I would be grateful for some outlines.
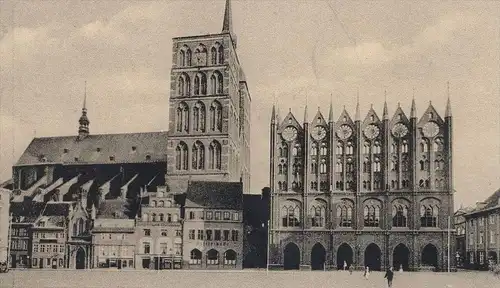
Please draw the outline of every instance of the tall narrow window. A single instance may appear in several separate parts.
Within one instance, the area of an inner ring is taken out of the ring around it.
[[[176,148],[176,169],[179,170],[187,170],[188,168],[188,149],[187,145],[183,142],[180,142]]]
[[[211,50],[211,64],[213,65],[217,64],[217,51],[215,47],[212,47]]]
[[[324,143],[321,143],[320,153],[322,156],[326,156],[327,155],[327,151],[328,151],[326,143],[322,142]]]
[[[313,143],[311,149],[311,154],[312,156],[316,156],[318,152],[317,144],[315,143]]]
[[[184,50],[180,50],[179,57],[180,62],[180,66],[186,66],[186,60],[185,55],[186,57],[185,53],[186,54]]]
[[[222,129],[222,108],[219,102],[218,101],[214,101],[211,106],[210,109],[210,123],[211,127],[210,127],[212,131],[221,131]]]
[[[203,73],[199,72],[195,75],[194,84],[194,94],[197,95],[206,95],[207,91],[207,82],[206,75]]]
[[[198,141],[193,145],[192,152],[192,168],[196,170],[200,170],[204,169],[205,155],[205,149],[203,144],[199,141]]]
[[[423,139],[420,143],[420,152],[423,153],[427,153],[428,151],[428,145],[426,141],[424,140]]]
[[[224,48],[221,44],[218,48],[218,56],[219,64],[223,64],[224,62]]]
[[[195,131],[199,131],[204,132],[205,130],[205,120],[206,116],[205,109],[205,105],[200,101],[199,101],[194,105],[193,112],[193,128]]]
[[[220,143],[214,140],[210,145],[209,150],[209,168],[211,169],[215,169],[220,170],[221,168],[221,148]]]
[[[321,160],[320,169],[320,173],[322,174],[326,174],[327,172],[326,160],[324,159]]]
[[[176,130],[179,132],[188,132],[189,128],[189,108],[186,103],[182,102],[181,102],[176,110]]]

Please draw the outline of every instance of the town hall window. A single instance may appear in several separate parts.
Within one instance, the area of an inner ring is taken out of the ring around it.
[[[439,203],[437,199],[435,199],[427,198],[421,202],[420,209],[421,228],[422,227],[437,227],[438,218],[439,214]]]
[[[326,205],[320,204],[322,203],[317,202],[311,207],[310,211],[311,223],[312,227],[323,227],[325,222],[326,209]]]
[[[292,202],[287,205],[283,206],[281,212],[282,222],[282,226],[285,227],[299,227],[300,225],[299,219],[300,215],[300,208],[298,203],[294,203]]]
[[[347,201],[343,201],[344,203],[337,207],[337,217],[339,221],[339,226],[342,227],[351,227],[352,223],[352,211],[353,209],[351,203],[347,203]]]
[[[370,205],[365,205],[364,210],[364,226],[367,227],[377,227],[379,226],[380,218],[380,206],[375,204],[368,204]]]
[[[392,213],[393,217],[393,221],[392,226],[395,227],[407,227],[407,223],[408,209],[406,206],[402,205],[395,205],[394,204]]]

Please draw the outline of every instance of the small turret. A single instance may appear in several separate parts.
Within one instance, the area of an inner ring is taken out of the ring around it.
[[[89,134],[89,126],[90,122],[87,116],[86,101],[86,81],[85,83],[84,101],[83,103],[82,114],[79,120],[78,139],[81,140],[88,136]]]

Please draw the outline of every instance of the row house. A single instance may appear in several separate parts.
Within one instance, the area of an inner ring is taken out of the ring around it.
[[[498,263],[498,255],[500,255],[500,189],[495,192],[483,202],[478,202],[474,210],[464,215],[466,220],[465,240],[466,244],[466,267],[472,269],[477,269],[481,270],[490,269]]]
[[[193,269],[241,269],[243,262],[243,195],[241,182],[209,182],[198,181],[189,183],[185,201],[185,210],[183,246],[183,261],[186,268]]]
[[[155,269],[159,270],[166,269],[178,269],[182,268],[182,234],[183,236],[181,213],[181,206],[176,200],[175,194],[167,192],[167,187],[159,185],[155,191],[145,193],[140,197],[141,201],[140,215],[136,221],[136,251],[135,260],[137,269]]]

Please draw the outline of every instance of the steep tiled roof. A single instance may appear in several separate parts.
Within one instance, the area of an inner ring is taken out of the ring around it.
[[[98,208],[97,218],[102,218],[123,219],[129,219],[129,212],[127,208],[128,204],[128,201],[120,198],[114,199],[106,200],[99,204],[99,210]]]
[[[242,183],[238,182],[222,182],[194,181],[189,183],[186,197],[186,201],[188,200],[196,204],[206,208],[242,210],[243,204],[243,196]]]
[[[489,197],[484,201],[486,204],[484,208],[485,209],[491,208],[496,206],[499,205],[499,201],[498,203],[500,196],[500,189],[499,189],[496,191]]]
[[[21,202],[11,202],[10,207],[10,212],[15,216],[20,216],[25,218],[23,222],[28,223],[32,223],[42,215],[47,216],[66,216],[69,214],[70,208],[71,203],[56,202],[54,203],[30,202],[25,201]]]
[[[108,134],[90,135],[79,141],[76,136],[34,138],[17,162],[15,166],[30,165],[37,164],[42,162],[51,163],[129,163],[166,162],[167,132],[150,132],[146,133]],[[111,161],[110,157],[115,157]]]

